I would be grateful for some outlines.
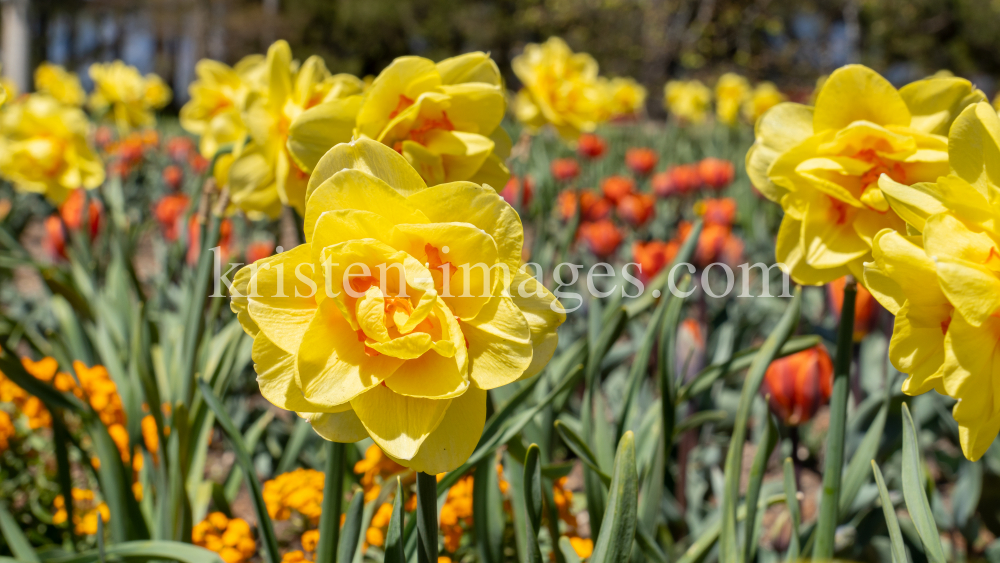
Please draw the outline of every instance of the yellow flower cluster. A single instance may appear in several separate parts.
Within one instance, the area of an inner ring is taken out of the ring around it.
[[[106,524],[110,517],[110,510],[104,502],[95,503],[94,491],[74,488],[71,491],[74,509],[73,515],[74,533],[81,536],[97,534],[98,528],[98,517]],[[54,500],[54,506],[56,510],[51,521],[57,525],[65,523],[68,518],[64,496],[59,494]]]
[[[550,123],[564,139],[574,140],[583,132],[593,131],[597,124],[607,120],[634,117],[643,111],[646,95],[646,89],[631,78],[606,78],[599,76],[597,63],[590,54],[573,52],[563,40],[552,36],[544,44],[528,44],[522,54],[513,59],[512,68],[523,86],[516,96],[514,103],[515,116],[523,123],[534,130]]]
[[[361,475],[360,482],[363,488],[365,502],[369,502],[377,498],[381,491],[381,483],[387,478],[406,469],[383,454],[376,444],[367,448],[364,459],[355,463],[354,470],[355,474]]]
[[[215,512],[208,515],[206,519],[194,526],[192,530],[192,542],[196,545],[217,553],[225,563],[244,563],[254,557],[257,552],[257,546],[250,525],[244,520],[240,518],[229,518],[220,512]]]
[[[745,77],[735,73],[725,73],[717,80],[714,91],[716,120],[729,125],[735,125],[741,115],[752,124],[770,108],[787,99],[772,82],[764,81],[752,87]],[[712,91],[699,80],[687,80],[669,81],[665,88],[664,104],[668,111],[680,120],[691,123],[700,123],[705,121],[711,107]]]
[[[464,531],[471,528],[473,521],[473,488],[474,480],[472,476],[465,476],[449,489],[446,500],[440,511],[440,524],[445,550],[453,553],[458,550]]]
[[[372,545],[378,547],[384,546],[386,532],[391,519],[393,506],[392,503],[382,503],[371,519],[370,525],[366,532],[364,549],[366,550],[368,545]]]
[[[14,437],[16,433],[16,429],[10,416],[6,411],[0,410],[0,453],[8,449],[10,439]]]
[[[567,477],[562,477],[553,483],[553,497],[560,519],[565,525],[565,534],[570,540],[571,544],[578,556],[582,559],[589,557],[593,550],[593,539],[579,537],[577,529],[578,525],[576,515],[572,512],[573,492],[566,488]]]
[[[262,395],[276,406],[301,413],[326,440],[352,443],[368,436],[395,462],[432,475],[454,469],[465,461],[478,443],[486,416],[486,391],[537,374],[553,355],[558,339],[556,330],[566,316],[554,296],[521,268],[523,231],[518,214],[493,189],[468,182],[455,182],[429,187],[403,156],[381,143],[365,138],[333,147],[317,165],[311,177],[304,224],[305,244],[240,269],[234,278],[232,306],[246,332],[254,337],[253,357]]]
[[[89,74],[94,83],[94,90],[91,94],[88,103],[91,109],[116,125],[119,131],[123,136],[133,129],[155,126],[154,111],[167,105],[172,97],[171,91],[159,76],[151,73],[144,76],[135,68],[119,60],[109,63],[94,63],[89,70]]]
[[[286,520],[290,518],[294,510],[314,525],[318,523],[321,512],[325,477],[323,473],[315,470],[301,468],[280,475],[264,483],[262,495],[270,516],[275,520]]]
[[[282,557],[282,563],[305,563],[315,561],[315,552],[318,544],[319,534],[319,530],[310,530],[303,533],[300,539],[302,549],[286,552]],[[342,522],[344,516],[342,514]]]
[[[50,96],[59,102],[68,106],[81,107],[86,101],[86,95],[76,74],[68,71],[60,65],[45,62],[38,66],[34,75],[34,79],[36,91]]]
[[[705,121],[711,104],[711,91],[699,80],[693,79],[691,80],[672,80],[667,82],[664,89],[664,105],[673,116],[685,122],[694,123],[701,123]]]

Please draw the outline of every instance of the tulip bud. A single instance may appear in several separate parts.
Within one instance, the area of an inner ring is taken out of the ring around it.
[[[666,197],[690,194],[698,189],[702,184],[701,176],[698,172],[697,166],[693,165],[680,165],[672,167],[665,172],[656,175],[653,179],[653,189],[656,194],[661,197]]]
[[[646,223],[654,215],[654,201],[653,197],[647,194],[628,194],[620,199],[617,206],[617,212],[620,217],[634,227],[639,227]]]
[[[560,182],[568,182],[576,178],[580,172],[580,168],[578,162],[571,158],[562,158],[553,160],[550,167],[553,177]]]
[[[176,241],[179,236],[180,220],[189,203],[189,199],[184,193],[177,193],[162,197],[155,205],[153,211],[153,216],[160,225],[165,239],[169,242]]]
[[[706,347],[704,332],[702,325],[696,320],[692,318],[687,318],[678,327],[676,344],[675,373],[681,374],[685,383],[690,381],[704,368]]]
[[[873,327],[878,314],[879,306],[869,291],[859,284],[857,288],[855,303],[855,311],[853,335],[853,340],[857,342],[861,341]],[[839,318],[841,314],[843,302],[843,292],[846,281],[846,276],[828,283],[827,290],[831,307],[835,315]]]
[[[721,189],[729,185],[733,181],[735,174],[735,170],[733,164],[726,160],[711,157],[703,159],[697,166],[699,175],[704,184],[717,190]]]
[[[616,203],[623,197],[635,191],[635,182],[630,178],[622,176],[610,176],[601,181],[601,189],[605,197]]]
[[[273,241],[257,241],[249,244],[246,251],[246,257],[247,263],[253,263],[257,261],[270,256],[274,253],[275,245]]]
[[[168,165],[163,170],[162,175],[164,182],[168,188],[175,191],[179,189],[183,180],[183,171],[178,165]]]
[[[46,218],[44,223],[45,231],[45,238],[43,244],[47,254],[54,260],[66,257],[65,250],[65,244],[66,238],[62,221],[58,215],[54,214]]]
[[[656,240],[647,242],[635,242],[632,248],[634,261],[639,264],[639,278],[645,280],[649,280],[653,278],[674,259],[679,249],[680,244],[676,241],[665,242]]]
[[[817,346],[776,360],[767,368],[761,392],[770,397],[769,402],[772,412],[788,426],[796,426],[810,420],[822,405],[828,401],[832,393],[833,366],[828,353],[822,345]]]
[[[623,236],[618,228],[609,220],[604,220],[583,223],[580,227],[578,234],[584,241],[590,250],[597,256],[604,259],[614,253],[622,241]]]
[[[647,148],[632,148],[627,151],[625,156],[626,164],[635,174],[642,176],[646,176],[652,172],[658,162],[658,156],[656,152]]]
[[[607,147],[607,143],[599,136],[595,134],[582,134],[578,140],[577,149],[577,153],[580,157],[588,159],[597,159],[605,154]]]
[[[732,225],[736,214],[736,201],[732,198],[722,198],[718,199],[708,199],[700,201],[694,206],[694,210],[698,215],[702,216],[706,224],[714,224],[727,226]]]
[[[523,209],[529,207],[533,194],[533,182],[530,176],[524,176],[522,179],[512,176],[499,195],[509,204],[514,207]]]
[[[581,215],[584,221],[598,221],[607,218],[610,213],[613,203],[596,192],[589,190],[581,192],[579,200],[581,209]]]
[[[103,214],[102,205],[95,199],[88,199],[84,189],[78,188],[72,192],[60,206],[59,211],[61,218],[67,229],[75,232],[80,230],[84,225],[84,218],[83,214],[85,202],[87,202],[87,216],[86,220],[89,227],[89,235],[91,240],[95,239],[99,230]]]
[[[201,232],[201,226],[198,221],[197,217],[191,216],[189,223],[189,245],[186,260],[189,266],[194,266],[198,262],[201,246],[200,236]],[[221,223],[218,243],[220,260],[224,263],[228,258],[231,247],[232,224],[229,219],[223,219]]]

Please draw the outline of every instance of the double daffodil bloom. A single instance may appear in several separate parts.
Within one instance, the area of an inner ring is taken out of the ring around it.
[[[428,185],[465,180],[501,189],[510,177],[504,162],[511,150],[511,141],[500,125],[506,109],[499,69],[486,53],[477,52],[446,59],[437,63],[425,58],[410,56],[396,59],[376,77],[363,97],[331,101],[304,113],[292,123],[288,147],[301,167],[310,171],[322,155],[335,144],[349,141],[353,136],[371,138],[392,148],[404,156]]]
[[[729,72],[722,75],[718,80],[715,87],[716,109],[716,116],[719,121],[728,125],[734,125],[738,120],[741,108],[750,93],[750,85],[746,78],[738,74]]]
[[[787,98],[778,89],[776,85],[768,81],[757,83],[752,92],[747,97],[744,102],[743,110],[744,116],[749,122],[754,123],[768,110],[778,104],[786,101]]]
[[[550,123],[563,139],[574,140],[583,132],[591,131],[608,116],[606,85],[598,76],[598,63],[587,53],[574,53],[562,39],[553,36],[542,44],[528,44],[522,54],[512,59],[512,68],[523,86],[515,98],[514,107],[516,118],[531,129],[537,129]]]
[[[633,79],[616,77],[605,81],[608,101],[607,109],[611,119],[625,119],[634,117],[644,112],[647,93],[645,88]]]
[[[403,156],[382,143],[364,138],[335,146],[318,163],[309,181],[304,224],[305,244],[242,268],[234,279],[232,307],[245,330],[254,337],[253,356],[262,395],[277,406],[300,413],[325,439],[349,443],[369,436],[389,456],[400,464],[431,474],[453,470],[467,459],[479,440],[486,414],[486,391],[538,373],[553,354],[557,341],[556,328],[566,319],[561,306],[551,293],[520,269],[523,232],[518,215],[493,189],[468,182],[452,182],[429,187]]]
[[[242,111],[251,88],[260,83],[265,66],[263,55],[251,55],[243,58],[234,68],[217,61],[206,59],[199,61],[195,70],[198,79],[189,86],[190,100],[180,109],[180,124],[187,131],[200,137],[199,150],[204,158],[212,158],[221,146],[241,142],[248,132],[242,120]]]
[[[90,66],[89,73],[94,83],[94,91],[90,94],[89,105],[93,111],[103,115],[114,123],[122,135],[135,128],[150,127],[156,124],[154,111],[165,106],[170,102],[172,94],[169,88],[159,76],[151,73],[144,76],[134,67],[119,60],[110,63],[95,63]]]
[[[694,79],[686,81],[678,80],[668,81],[664,90],[664,105],[671,114],[684,121],[692,123],[703,123],[707,116],[711,100],[711,92],[700,80]]]
[[[104,165],[87,140],[90,124],[81,109],[64,105],[49,96],[36,93],[22,98],[5,108],[0,119],[0,175],[12,182],[17,190],[43,194],[54,204],[61,204],[73,190],[80,188],[92,189],[98,187],[105,179]]]
[[[874,296],[897,316],[889,357],[899,370],[909,374],[914,385],[903,390],[912,395],[933,388],[958,400],[952,412],[958,426],[963,453],[973,461],[984,455],[1000,430],[1000,230],[1000,119],[989,104],[982,102],[966,107],[951,127],[948,142],[950,173],[932,182],[905,185],[886,175],[878,183],[896,213],[906,221],[910,233],[921,233],[922,249],[915,238],[883,230],[874,241],[874,262],[865,264],[865,276]],[[904,302],[893,288],[904,288],[908,293]],[[885,266],[890,263],[899,264],[894,268]],[[899,244],[905,238],[910,244]]]
[[[878,181],[883,174],[904,185],[933,181],[948,172],[948,128],[961,109],[985,97],[966,80],[954,78],[929,79],[915,82],[897,91],[886,79],[862,65],[849,65],[834,72],[825,82],[814,107],[784,102],[767,111],[756,124],[756,140],[747,155],[747,172],[760,193],[783,206],[785,214],[780,227],[776,247],[777,259],[796,282],[804,284],[824,284],[850,273],[861,279],[863,263],[872,259],[871,249],[874,236],[885,227],[902,233],[906,226],[891,206]]]
[[[359,78],[345,74],[331,75],[320,56],[312,56],[300,65],[293,63],[291,50],[287,42],[280,40],[270,46],[264,65],[261,88],[253,90],[247,95],[243,117],[251,142],[236,148],[233,161],[228,173],[231,200],[235,206],[253,215],[278,216],[282,205],[294,207],[300,214],[304,213],[306,186],[309,175],[291,157],[287,144],[291,124],[305,111],[326,101],[345,97],[359,102],[363,84]]]
[[[37,92],[46,94],[66,105],[81,107],[86,101],[86,95],[76,74],[68,71],[61,66],[46,62],[38,66],[34,75],[35,88]]]

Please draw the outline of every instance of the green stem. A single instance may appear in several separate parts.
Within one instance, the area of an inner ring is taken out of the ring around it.
[[[839,516],[838,509],[843,463],[846,419],[850,384],[849,377],[853,348],[853,333],[856,291],[856,281],[852,276],[848,276],[844,288],[834,368],[834,379],[830,407],[830,423],[827,438],[827,450],[813,558],[819,560],[831,560],[834,552],[834,537]]]
[[[417,514],[418,544],[417,552],[418,558],[418,563],[437,563],[438,557],[438,544],[437,483],[436,476],[417,471]]]
[[[344,444],[330,441],[325,444],[326,456],[325,479],[321,515],[319,524],[320,536],[314,561],[333,561],[338,547],[340,527],[340,517],[342,510],[344,463]]]

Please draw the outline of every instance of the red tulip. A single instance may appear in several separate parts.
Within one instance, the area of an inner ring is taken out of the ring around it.
[[[580,171],[579,163],[575,160],[571,158],[560,158],[553,161],[550,166],[552,175],[557,181],[564,182],[568,182],[574,179],[579,175]]]
[[[184,193],[175,193],[163,197],[155,204],[153,212],[154,217],[161,227],[163,231],[163,235],[166,240],[170,242],[176,241],[179,236],[180,221],[189,204],[189,199]]]
[[[605,197],[616,203],[625,196],[631,194],[635,191],[635,182],[630,178],[622,176],[609,176],[602,181],[601,185],[601,189]]]
[[[671,167],[666,172],[658,173],[652,180],[654,192],[661,197],[667,197],[679,195],[686,195],[692,193],[702,186],[702,182],[701,177],[698,172],[697,166],[693,165],[681,165]]]
[[[711,157],[702,160],[698,165],[698,172],[703,183],[717,190],[725,187],[732,183],[735,175],[735,171],[733,163],[729,161]]]
[[[653,217],[655,201],[651,195],[645,194],[627,194],[618,201],[617,212],[620,217],[634,227],[640,227]]]
[[[658,162],[658,156],[656,152],[647,148],[632,148],[627,151],[625,156],[626,164],[632,171],[641,176],[646,176],[652,172]]]
[[[614,253],[622,241],[623,236],[619,229],[609,220],[604,220],[583,223],[580,227],[578,234],[584,241],[590,250],[596,255],[601,258],[605,258]]]
[[[832,380],[833,366],[830,358],[822,344],[774,361],[767,369],[761,391],[770,397],[769,401],[772,412],[788,426],[796,426],[810,420],[824,403],[828,401],[832,392]]]
[[[527,208],[531,201],[533,196],[534,187],[533,182],[530,176],[524,176],[522,179],[512,176],[500,193],[501,197],[512,206],[520,208]]]
[[[253,263],[257,261],[270,256],[274,253],[275,245],[273,241],[257,241],[249,244],[246,251],[246,259],[247,263]]]
[[[582,134],[578,140],[577,149],[577,153],[580,157],[588,159],[596,159],[602,156],[606,152],[607,144],[602,137],[595,134]]]

